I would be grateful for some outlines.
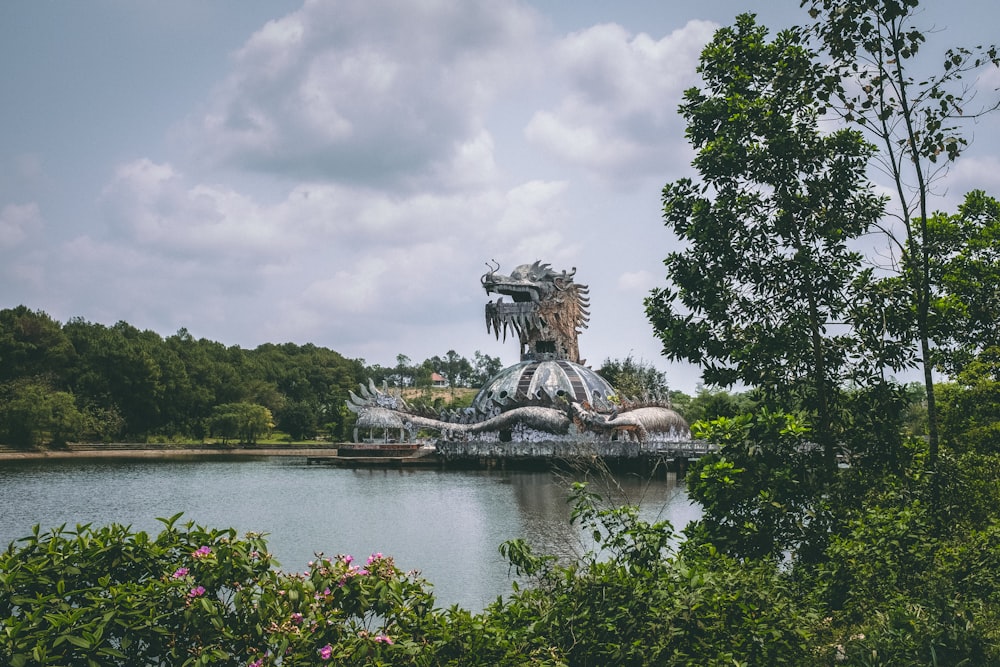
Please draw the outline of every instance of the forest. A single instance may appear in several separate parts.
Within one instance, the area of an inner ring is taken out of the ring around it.
[[[353,416],[344,406],[349,392],[369,380],[392,387],[430,388],[432,373],[439,373],[453,387],[473,387],[500,368],[500,359],[476,352],[473,363],[453,351],[415,365],[401,354],[391,369],[344,357],[335,351],[310,344],[265,344],[251,350],[191,336],[185,328],[165,338],[150,330],[142,331],[122,321],[110,326],[74,318],[62,325],[43,312],[21,306],[0,310],[0,443],[20,447],[48,444],[58,446],[69,441],[197,441],[212,437],[253,443],[259,436],[276,430],[294,441],[322,436],[335,442],[350,436]],[[235,424],[253,424],[253,429],[239,428]]]
[[[208,438],[250,444],[267,435],[297,441],[320,437],[333,442],[350,440],[354,415],[344,407],[349,391],[357,391],[360,382],[406,390],[409,401],[437,410],[468,406],[472,391],[431,393],[432,373],[441,376],[447,387],[475,390],[502,368],[501,359],[476,351],[471,361],[452,350],[417,364],[401,353],[392,368],[346,358],[334,351],[310,344],[265,344],[251,350],[191,336],[184,328],[165,338],[152,331],[141,331],[124,321],[108,326],[75,318],[62,325],[43,312],[22,306],[0,310],[0,443],[14,447],[59,446],[68,442],[199,442]],[[666,376],[650,363],[630,358],[605,360],[599,371],[627,397],[669,399],[691,420],[734,415],[753,400],[748,396],[703,387],[693,396],[669,390]]]

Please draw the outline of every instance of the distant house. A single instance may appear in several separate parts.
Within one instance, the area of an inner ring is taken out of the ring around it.
[[[435,387],[448,387],[449,384],[446,378],[436,372],[432,372],[431,376],[432,386]]]

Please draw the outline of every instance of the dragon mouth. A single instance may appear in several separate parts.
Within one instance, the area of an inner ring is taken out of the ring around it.
[[[483,285],[488,294],[497,294],[501,296],[509,296],[514,302],[519,303],[533,302],[537,304],[540,300],[539,290],[535,286],[513,284],[509,283],[488,283]]]
[[[509,330],[517,336],[525,334],[529,329],[541,327],[542,323],[538,309],[538,302],[526,299],[512,303],[505,302],[501,296],[495,302],[491,301],[486,304],[486,312],[487,332],[494,331],[498,339],[502,336],[505,341]]]

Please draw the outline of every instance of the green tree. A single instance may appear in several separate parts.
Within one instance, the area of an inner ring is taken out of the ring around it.
[[[279,428],[289,434],[292,439],[299,440],[315,437],[318,425],[317,411],[312,404],[304,402],[289,402],[278,415],[278,424]]]
[[[691,433],[718,446],[718,450],[693,463],[686,478],[689,496],[704,507],[703,517],[688,527],[687,532],[692,541],[687,547],[710,544],[734,556],[744,558],[780,558],[785,552],[797,560],[800,549],[812,551],[816,549],[814,542],[825,543],[826,524],[818,520],[818,505],[824,485],[817,477],[818,452],[809,447],[809,427],[800,416],[761,410],[754,414],[745,414],[733,418],[721,417],[710,422],[694,422]]]
[[[599,374],[607,380],[617,391],[620,397],[649,400],[660,399],[669,399],[669,390],[665,373],[659,370],[651,363],[641,360],[636,360],[630,355],[623,359],[606,359],[598,370]]]
[[[5,442],[18,447],[32,447],[41,443],[48,424],[50,412],[47,402],[49,391],[45,386],[34,382],[23,381],[7,383],[0,388],[3,396],[0,412],[0,424],[3,428]]]
[[[953,382],[938,386],[941,395],[940,416],[943,444],[958,452],[971,451],[981,453],[1000,453],[1000,347],[988,347],[962,368]]]
[[[449,386],[454,387],[465,387],[469,386],[474,373],[472,365],[466,358],[460,355],[454,350],[449,350],[443,358],[437,356],[433,357],[429,360],[430,364],[434,371],[440,373],[448,382]]]
[[[813,32],[831,61],[831,71],[840,82],[832,99],[845,120],[860,128],[880,146],[879,163],[892,180],[900,226],[887,222],[880,227],[886,232],[890,252],[899,275],[898,284],[905,293],[904,310],[873,312],[876,320],[895,319],[909,323],[907,327],[896,326],[891,334],[905,336],[904,343],[915,343],[923,371],[928,414],[929,465],[934,466],[938,455],[938,419],[933,379],[932,320],[934,247],[929,204],[935,177],[961,154],[968,142],[961,136],[961,122],[991,109],[969,110],[972,95],[963,78],[989,64],[1000,66],[996,47],[957,48],[947,50],[942,69],[927,77],[928,67],[920,62],[927,31],[915,26],[919,0],[800,0],[814,20]],[[913,71],[922,72],[919,80],[913,78]]]
[[[720,29],[702,53],[698,69],[705,87],[687,90],[680,111],[687,123],[687,137],[698,153],[693,163],[702,180],[697,184],[686,178],[664,186],[664,223],[679,237],[681,248],[664,260],[672,287],[655,289],[646,300],[647,314],[668,358],[700,363],[706,383],[727,387],[739,383],[757,388],[768,404],[802,406],[815,416],[815,434],[824,446],[826,467],[833,472],[839,389],[848,373],[847,362],[858,345],[850,330],[835,327],[845,321],[852,301],[851,287],[859,273],[860,258],[847,244],[865,234],[882,213],[883,202],[864,176],[872,149],[855,130],[841,129],[825,135],[818,128],[833,82],[797,30],[785,30],[767,42],[767,30],[745,13],[732,27]]]
[[[401,353],[396,356],[397,363],[395,369],[394,382],[396,386],[400,388],[414,385],[414,380],[415,370],[411,363],[411,358]]]
[[[34,447],[47,441],[57,445],[64,445],[68,440],[78,438],[85,428],[85,415],[77,408],[74,396],[68,392],[54,391],[49,385],[26,379],[0,384],[0,441],[20,447]]]
[[[41,311],[33,311],[22,305],[15,308],[0,310],[0,382],[28,377],[47,377],[51,381],[62,382],[67,367],[74,361],[75,353],[72,343],[63,332],[60,324]]]
[[[690,424],[696,421],[709,421],[722,417],[732,418],[752,412],[757,405],[748,393],[734,393],[721,389],[711,389],[700,385],[695,396],[689,398],[681,413]]]
[[[240,442],[247,444],[255,444],[258,437],[262,434],[270,431],[274,427],[272,414],[269,409],[261,405],[246,403],[230,403],[218,406],[214,409],[210,418],[210,433],[222,438],[224,444],[230,439],[238,438]]]
[[[935,290],[935,298],[932,303],[931,330],[936,349],[936,366],[952,375],[959,373],[986,348],[1000,347],[1000,335],[995,324],[1000,318],[1000,292],[996,287],[1000,282],[1000,202],[980,190],[967,193],[965,200],[955,215],[935,214],[928,223],[928,233],[933,242],[931,253],[931,275]]]
[[[494,357],[477,350],[474,352],[473,365],[473,374],[471,380],[471,386],[477,388],[484,386],[489,380],[503,369],[503,365],[500,357]]]
[[[69,373],[69,382],[72,392],[83,399],[85,404],[118,411],[124,420],[126,433],[133,436],[144,436],[157,431],[163,425],[162,408],[169,403],[163,370],[157,357],[163,346],[162,338],[153,331],[142,332],[122,320],[111,327],[90,323],[75,317],[63,327],[77,352],[77,361]]]

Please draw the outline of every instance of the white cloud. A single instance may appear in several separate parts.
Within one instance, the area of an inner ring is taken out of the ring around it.
[[[967,154],[959,159],[950,170],[947,177],[949,211],[954,212],[954,208],[964,199],[965,193],[975,189],[981,189],[994,196],[1000,191],[1000,159],[994,155],[977,156]]]
[[[157,164],[145,158],[118,167],[112,182],[103,190],[102,203],[112,229],[123,234],[132,242],[156,252],[223,261],[227,258],[245,262],[261,262],[277,253],[288,252],[304,241],[293,233],[289,233],[281,217],[259,205],[250,197],[228,188],[199,184],[189,184],[184,176],[168,164]]]
[[[627,272],[620,275],[617,282],[619,290],[626,292],[647,294],[650,290],[658,284],[658,279],[651,272],[644,270]]]
[[[658,41],[643,33],[632,36],[621,26],[613,24],[599,25],[567,36],[554,47],[553,60],[565,86],[558,106],[535,113],[524,132],[528,140],[565,162],[583,167],[608,179],[646,171],[663,172],[663,165],[680,144],[683,129],[676,112],[683,90],[697,81],[694,72],[701,49],[711,38],[717,26],[707,21],[692,21]]]
[[[20,245],[31,235],[43,228],[43,220],[37,203],[32,202],[27,204],[9,204],[0,209],[0,249],[13,248]]]
[[[521,78],[533,60],[536,18],[534,12],[514,2],[401,3],[382,0],[360,4],[346,0],[316,0],[305,3],[302,9],[259,30],[234,56],[234,71],[216,92],[206,111],[189,123],[183,138],[200,148],[210,161],[308,179],[329,178],[358,182],[408,183],[421,174],[448,165],[468,166],[471,150],[475,168],[490,170],[485,154],[483,116],[490,101]]]

